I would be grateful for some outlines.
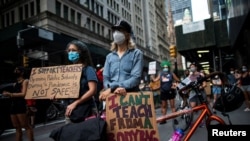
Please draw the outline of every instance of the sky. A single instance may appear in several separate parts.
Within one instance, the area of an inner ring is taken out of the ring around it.
[[[208,6],[208,1],[206,0],[191,0],[192,10],[192,14],[193,22],[194,22],[210,18],[210,16]]]

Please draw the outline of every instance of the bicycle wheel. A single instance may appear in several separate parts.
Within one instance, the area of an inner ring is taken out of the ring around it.
[[[57,118],[58,114],[57,115],[58,111],[54,105],[52,105],[47,109],[46,114],[47,121],[48,120],[53,120]]]
[[[191,123],[193,119],[193,112],[189,113],[186,113],[177,117],[176,118],[172,120],[173,129],[175,130],[178,129],[183,129],[181,130],[185,131],[189,128]],[[176,108],[176,112],[182,110],[189,107],[187,107],[187,106],[183,108],[182,107],[178,107]]]

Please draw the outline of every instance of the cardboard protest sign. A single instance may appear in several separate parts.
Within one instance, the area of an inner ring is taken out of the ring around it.
[[[107,132],[109,141],[146,141],[159,141],[159,136],[158,127],[156,123],[156,117],[155,112],[152,92],[146,91],[141,92],[133,93],[129,93],[128,92],[126,96],[122,96],[113,94],[106,98],[106,112]]]
[[[54,98],[78,98],[79,94],[80,86],[80,79],[82,71],[82,65],[80,64],[75,64],[73,65],[66,65],[49,67],[33,68],[32,69],[30,76],[29,82],[25,99],[48,99],[54,96],[56,97]]]

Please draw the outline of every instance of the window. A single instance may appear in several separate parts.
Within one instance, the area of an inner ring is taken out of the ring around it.
[[[6,26],[9,26],[10,25],[9,20],[9,13],[7,13],[6,16]]]
[[[25,6],[25,19],[29,17],[29,8],[27,3]]]
[[[100,35],[100,25],[101,24],[97,23],[97,34]]]
[[[75,10],[71,9],[71,22],[74,23],[75,23]]]
[[[56,15],[57,15],[61,17],[61,3],[57,1],[56,2]]]
[[[77,24],[81,26],[81,14],[79,13],[77,13]]]
[[[63,8],[64,12],[64,17],[67,21],[68,19],[68,7],[64,5],[64,10]]]
[[[21,7],[19,7],[19,21],[22,21],[23,19],[23,8]]]
[[[90,29],[90,22],[91,22],[89,17],[88,19],[87,17],[86,28],[89,29]]]
[[[14,10],[12,10],[11,13],[11,24],[14,24],[15,22],[15,17]]]
[[[102,28],[101,31],[101,35],[104,36],[104,26],[100,27]]]
[[[31,2],[30,5],[30,15],[33,16],[34,16],[34,2]]]
[[[40,0],[36,0],[36,4],[37,14],[40,13]]]
[[[95,21],[92,21],[92,31],[95,32]]]

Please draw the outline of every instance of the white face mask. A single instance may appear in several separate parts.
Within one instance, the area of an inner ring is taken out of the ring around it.
[[[113,34],[114,42],[117,44],[122,44],[125,40],[125,36],[122,32],[118,31],[115,31]]]

